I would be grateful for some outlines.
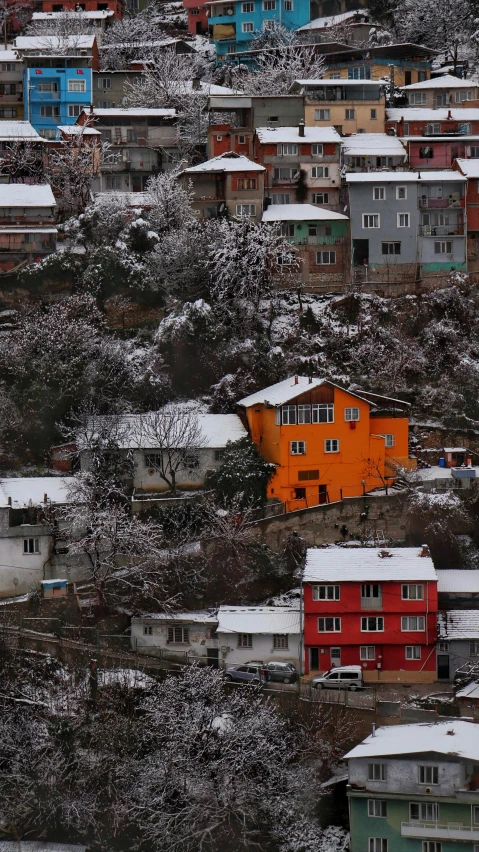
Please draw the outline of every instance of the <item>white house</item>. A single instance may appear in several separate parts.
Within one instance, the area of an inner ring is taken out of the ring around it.
[[[275,661],[291,662],[299,668],[301,635],[301,617],[299,606],[295,608],[284,606],[273,607],[265,606],[220,606],[217,613],[218,622],[217,633],[221,659],[226,666],[245,663],[251,660],[257,660],[262,662]]]
[[[216,634],[217,619],[215,610],[149,614],[131,618],[131,644],[135,651],[153,656],[160,656],[182,662],[193,662],[199,660],[216,667],[218,663],[218,642]]]

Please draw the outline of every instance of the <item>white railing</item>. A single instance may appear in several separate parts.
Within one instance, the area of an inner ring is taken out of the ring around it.
[[[405,837],[426,838],[431,839],[475,841],[479,839],[479,826],[476,827],[464,825],[460,823],[453,823],[441,824],[436,822],[418,821],[412,821],[401,823],[401,835]]]

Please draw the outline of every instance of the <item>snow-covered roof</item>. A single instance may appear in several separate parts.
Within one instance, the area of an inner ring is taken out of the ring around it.
[[[143,624],[152,621],[161,621],[169,623],[175,622],[190,623],[217,624],[217,618],[216,611],[204,610],[200,611],[174,612],[168,613],[147,613],[143,615],[131,618],[132,624]]]
[[[331,16],[319,17],[313,20],[299,28],[298,29],[299,32],[304,31],[326,28],[335,26],[347,20],[360,16],[361,18],[367,15],[367,10],[355,10]]]
[[[31,505],[39,505],[44,503],[44,497],[46,494],[48,503],[56,503],[63,504],[71,501],[68,495],[69,487],[73,481],[72,477],[14,477],[0,479],[0,506],[10,505],[14,508],[25,508]]]
[[[293,376],[279,382],[257,392],[249,395],[238,402],[238,405],[248,407],[259,404],[264,404],[278,406],[286,403],[290,400],[303,393],[314,389],[325,383],[336,387],[340,387],[334,383],[322,378],[311,378],[307,376]],[[361,396],[350,391],[344,391],[358,398],[363,399]],[[363,400],[369,404],[372,404],[367,400]]]
[[[98,117],[129,116],[160,117],[176,117],[176,109],[168,108],[123,108],[119,107],[103,108],[93,107],[93,115]],[[90,115],[89,109],[83,111],[85,114]]]
[[[405,148],[398,137],[388,135],[384,133],[365,133],[363,134],[354,134],[342,140],[342,148],[345,156],[382,156],[401,157],[405,160],[408,157]]]
[[[439,638],[451,640],[475,640],[479,639],[479,610],[452,610],[439,612],[437,621]]]
[[[86,852],[87,848],[86,846],[67,844],[60,842],[34,841],[22,840],[20,841],[0,841],[0,852]]]
[[[253,171],[264,172],[265,168],[261,165],[252,161],[245,156],[236,154],[232,152],[227,152],[198,165],[193,166],[185,169],[183,173],[186,174],[207,172],[249,172]]]
[[[437,569],[438,587],[438,593],[470,593],[479,594],[479,569]]]
[[[91,127],[80,125],[76,125],[58,126],[57,130],[62,132],[67,135],[94,135],[101,136],[101,132]]]
[[[353,88],[359,86],[378,86],[382,85],[381,81],[367,80],[335,79],[330,80],[330,79],[319,78],[315,79],[302,79],[294,81],[294,85],[313,87],[333,86],[340,87],[344,86]]]
[[[402,118],[406,122],[421,121],[425,120],[436,121],[447,121],[449,117],[455,121],[466,121],[479,120],[479,108],[437,109],[410,107],[386,108],[386,120],[393,121],[398,121]]]
[[[418,176],[420,183],[429,182],[466,182],[467,179],[456,171],[450,170],[431,170],[430,172],[426,171],[420,173]]]
[[[308,548],[306,558],[303,580],[307,582],[336,581],[336,582],[380,580],[384,582],[391,581],[436,581],[437,577],[431,557],[420,555],[421,551],[420,547],[408,548],[388,548],[382,549],[363,547],[356,548],[328,547],[326,548]],[[382,557],[380,553],[392,554]]]
[[[422,481],[429,481],[447,479],[453,479],[453,472],[454,468],[450,468],[437,466],[433,466],[429,468],[418,469],[414,474]],[[472,467],[467,469],[474,471],[479,481],[479,467]]]
[[[200,439],[198,445],[198,449],[215,449],[224,448],[229,441],[233,442],[245,437],[247,433],[239,417],[235,414],[212,414],[195,412],[193,408],[186,403],[177,405],[178,417],[187,416],[187,412],[190,407],[192,412],[191,426],[198,430]],[[158,449],[158,439],[155,435],[156,423],[161,423],[161,408],[158,412],[146,414],[133,414],[111,419],[114,427],[116,443],[120,449],[134,449],[153,450]],[[184,429],[179,427],[175,434],[174,426],[169,430],[179,442],[186,440],[185,435],[190,427],[186,423]],[[168,423],[174,413],[173,407],[168,405]],[[180,445],[170,449],[182,449]],[[79,438],[80,450],[83,448]],[[103,419],[108,422],[108,415]],[[189,437],[188,445],[192,442]]]
[[[7,120],[5,121],[0,121],[0,140],[4,141],[13,140],[24,140],[40,142],[46,142],[38,133],[29,121],[13,121]],[[0,62],[2,61],[1,54],[0,56]]]
[[[15,47],[19,50],[24,51],[61,50],[66,49],[70,50],[75,48],[82,49],[92,48],[95,41],[95,35],[85,34],[61,36],[44,34],[40,36],[18,36],[15,40]]]
[[[468,759],[474,762],[479,762],[479,738],[477,734],[477,727],[474,723],[463,720],[449,720],[432,724],[422,723],[390,726],[377,728],[374,735],[371,735],[345,755],[345,759],[369,757],[392,756],[427,753],[435,753]]]
[[[4,50],[0,49],[0,62],[20,62],[22,61],[17,52],[13,50]]]
[[[479,178],[479,159],[468,159],[458,158],[456,161],[462,173],[468,178]]]
[[[473,681],[461,689],[456,692],[456,699],[464,698],[475,699],[479,699],[479,682]]]
[[[418,173],[412,172],[402,172],[384,171],[382,170],[378,172],[369,172],[349,173],[345,175],[346,183],[362,183],[364,182],[375,183],[398,182],[396,183],[417,182],[418,180]]]
[[[59,230],[55,227],[46,228],[44,227],[39,227],[32,225],[27,228],[7,228],[1,227],[1,234],[17,234],[28,233],[43,234],[48,233],[57,234]]]
[[[114,11],[110,8],[105,10],[93,11],[85,11],[77,12],[78,20],[99,20],[106,19],[114,15]],[[59,12],[34,12],[32,16],[32,21],[43,20],[60,20],[65,17],[65,11]]]
[[[479,135],[469,135],[463,134],[451,136],[442,134],[434,136],[429,134],[421,136],[415,134],[402,137],[403,141],[410,143],[414,142],[423,145],[433,142],[440,142],[452,145],[457,145],[458,141],[463,142],[477,142],[479,139]]]
[[[449,74],[447,74],[442,76],[419,82],[402,87],[399,87],[406,92],[417,90],[439,89],[450,88],[459,88],[470,89],[478,86],[478,81],[471,79],[461,79]]]
[[[294,221],[292,222],[307,221],[315,221],[338,220],[347,221],[349,217],[345,215],[332,211],[328,209],[305,203],[306,204],[283,204],[271,205],[263,214],[262,221],[267,222]]]
[[[304,136],[300,135],[298,126],[287,126],[274,128],[262,127],[256,128],[256,133],[261,144],[276,143],[297,143],[301,144],[314,143],[340,143],[342,139],[334,127],[316,127],[304,126]]]
[[[57,205],[51,188],[49,184],[39,184],[35,185],[19,184],[2,184],[0,195],[0,207],[52,207]]]
[[[282,634],[300,634],[301,630],[300,610],[287,607],[220,606],[217,614],[218,624],[217,633]]]

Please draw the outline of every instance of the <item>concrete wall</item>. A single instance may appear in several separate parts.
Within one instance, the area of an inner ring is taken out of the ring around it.
[[[215,629],[215,624],[206,624],[175,620],[168,622],[145,619],[133,619],[131,626],[131,643],[134,650],[154,656],[159,656],[162,652],[166,655],[176,656],[188,654],[191,658],[207,658],[207,648],[218,648],[218,638],[212,635]],[[168,643],[168,630],[170,626],[189,627],[189,644]],[[152,629],[152,634],[144,635],[144,629],[145,625]]]
[[[0,599],[30,592],[44,579],[44,567],[50,558],[52,546],[52,538],[44,525],[23,525],[2,530],[2,535],[0,539]],[[24,539],[38,539],[39,553],[23,553]]]
[[[426,787],[432,786],[435,795],[442,796],[454,796],[457,788],[463,786],[465,779],[465,768],[460,762],[448,761],[437,757],[437,755],[419,755],[414,760],[383,758],[357,758],[349,760],[349,784],[359,786],[376,793],[388,793],[414,794],[419,795],[425,792]],[[439,783],[435,785],[419,785],[419,779],[418,768],[419,764],[435,765],[439,767]],[[385,781],[368,781],[368,763],[383,763],[387,765]]]
[[[221,652],[221,659],[224,660],[226,666],[241,664],[256,660],[263,662],[274,661],[292,662],[298,669],[299,663],[299,652],[300,638],[299,634],[289,636],[289,648],[283,650],[273,648],[273,634],[252,634],[252,648],[237,648],[238,634],[224,633],[218,632],[218,641]]]
[[[369,265],[387,265],[393,268],[407,264],[415,264],[417,255],[416,238],[419,221],[419,213],[417,205],[417,187],[415,183],[405,181],[407,199],[396,199],[396,188],[401,185],[400,181],[390,182],[381,179],[381,173],[377,174],[377,182],[354,183],[349,184],[350,200],[351,236],[352,240],[369,240]],[[382,255],[382,245],[384,241],[401,242],[401,255]],[[380,228],[363,228],[363,214],[378,214],[380,218]],[[409,213],[410,221],[409,227],[398,228],[398,213]],[[385,187],[385,200],[379,201],[374,199],[374,190],[378,187]]]

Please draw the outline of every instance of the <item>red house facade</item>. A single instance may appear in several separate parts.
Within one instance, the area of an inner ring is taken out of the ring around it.
[[[183,6],[187,12],[187,22],[188,32],[193,35],[200,34],[204,34],[208,33],[208,18],[205,5],[201,0],[183,0]]]
[[[399,137],[418,136],[436,136],[456,134],[461,135],[474,135],[479,134],[479,113],[477,109],[463,108],[442,109],[414,108],[403,107],[386,109],[385,132],[392,132]]]
[[[437,592],[437,576],[427,548],[395,548],[380,550],[376,548],[333,547],[308,549],[303,580],[305,673],[328,670],[339,665],[361,665],[365,681],[400,682],[433,682],[436,678]]]
[[[466,203],[467,239],[467,257],[468,271],[475,273],[479,272],[479,159],[462,159],[458,158],[453,165],[453,169],[457,170],[467,177]]]

